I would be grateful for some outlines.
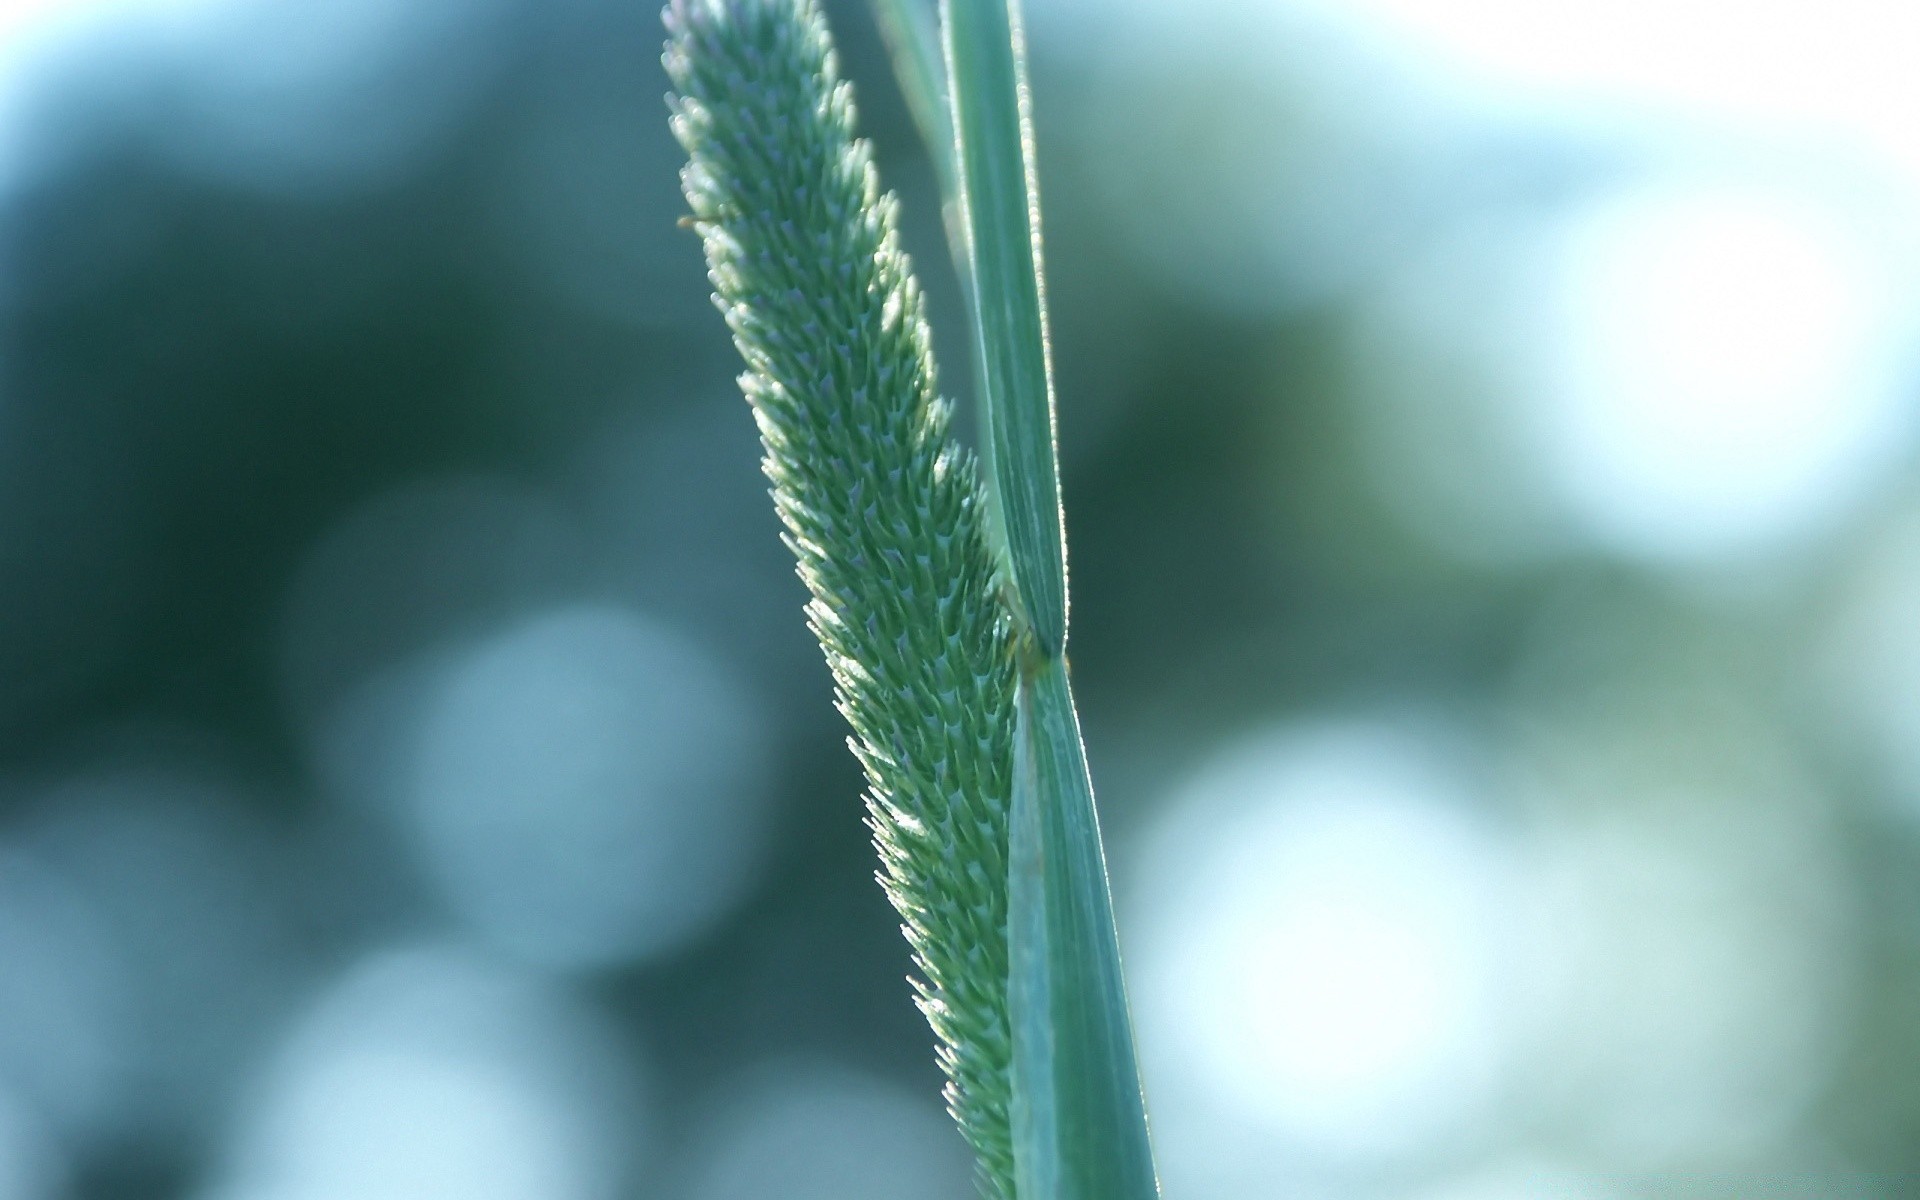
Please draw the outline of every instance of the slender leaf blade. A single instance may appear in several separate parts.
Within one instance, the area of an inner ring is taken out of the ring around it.
[[[1016,11],[1004,0],[942,0],[941,11],[974,316],[987,451],[999,521],[1003,523],[1015,590],[1031,632],[1046,654],[1060,655],[1066,643],[1068,601],[1064,531],[1057,468],[1054,407],[1041,270],[1040,236],[1022,36]]]
[[[1059,1194],[1058,1103],[1055,1088],[1057,1053],[1053,1030],[1046,887],[1049,877],[1044,803],[1036,775],[1030,687],[1023,680],[1016,689],[1016,723],[1009,828],[1009,968],[1008,1007],[1013,1048],[1011,1123],[1017,1198],[1053,1197]]]
[[[1158,1193],[1097,817],[1082,743],[1063,660],[1049,659],[1024,675],[1018,689],[1009,856],[1009,1010],[1013,1033],[1013,1127],[1019,1200],[1154,1200]]]

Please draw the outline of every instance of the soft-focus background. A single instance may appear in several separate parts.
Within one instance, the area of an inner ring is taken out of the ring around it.
[[[1906,0],[1029,0],[1072,559],[1076,676],[1105,819],[1151,1104],[1169,1200],[1589,1200],[1920,1196],[1920,9]],[[14,0],[0,3],[0,1200],[961,1200],[969,1187],[859,821],[858,784],[759,475],[753,430],[678,196],[654,0]],[[888,182],[902,191],[953,390],[965,395],[966,354],[930,176],[863,8],[831,9]]]

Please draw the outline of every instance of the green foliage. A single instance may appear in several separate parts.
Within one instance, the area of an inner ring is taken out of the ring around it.
[[[1010,852],[1010,1009],[1014,1042],[1014,1145],[1019,1195],[1050,1200],[1152,1200],[1158,1193],[1092,788],[1063,659],[1030,662],[1019,684]]]
[[[948,84],[963,220],[961,232],[970,279],[977,361],[982,362],[982,406],[997,509],[1023,614],[1042,650],[1053,656],[1064,652],[1067,628],[1066,556],[1058,480],[1052,380],[1046,328],[1027,90],[1016,22],[1003,0],[943,0],[941,11],[949,69]]]
[[[1094,798],[1067,673],[1068,592],[1029,96],[1018,8],[1007,0],[942,0],[950,107],[964,218],[962,232],[979,357],[984,361],[982,402],[989,442],[992,492],[1003,520],[1010,573],[1035,638],[1022,666],[1016,721],[1016,761],[1009,854],[1009,1007],[1014,1039],[1014,1142],[1018,1194],[1038,1200],[1150,1200],[1158,1194]]]
[[[920,1003],[938,1037],[951,1111],[979,1156],[984,1191],[1012,1195],[1005,863],[1014,717],[1012,635],[983,526],[983,502],[974,459],[949,438],[949,409],[938,397],[920,293],[897,242],[895,200],[878,189],[869,146],[853,137],[854,108],[816,5],[807,0],[678,1],[667,12],[674,132],[691,156],[682,182],[706,246],[716,297],[748,367],[741,383],[757,419],[778,512],[812,598],[806,610],[835,678],[838,700],[870,784],[869,815],[887,893],[900,913],[919,971]]]
[[[942,4],[948,72],[943,89],[925,21],[909,0],[875,0],[918,120],[930,137],[948,196],[948,229],[973,320],[994,504],[990,507],[973,458],[950,440],[948,407],[938,398],[918,288],[898,247],[893,197],[881,194],[815,0],[676,0],[667,14],[674,131],[692,158],[683,178],[721,307],[748,367],[741,383],[759,422],[777,508],[812,598],[808,608],[870,783],[869,814],[883,876],[921,971],[920,1002],[938,1037],[951,1110],[978,1154],[983,1191],[1007,1200],[1149,1200],[1157,1194],[1093,797],[1066,672],[1067,586],[1030,134],[1018,20],[1002,0]]]

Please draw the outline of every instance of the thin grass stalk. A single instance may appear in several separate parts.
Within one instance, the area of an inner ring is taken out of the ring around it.
[[[1093,790],[1069,683],[1066,657],[1069,599],[1054,394],[1025,45],[1017,0],[942,0],[941,10],[976,342],[986,366],[981,397],[993,496],[1005,527],[1006,569],[1017,583],[1023,656],[1018,690],[1010,848],[1009,1008],[1014,1042],[1013,1119],[1017,1188],[1024,1200],[1153,1200],[1158,1191]]]

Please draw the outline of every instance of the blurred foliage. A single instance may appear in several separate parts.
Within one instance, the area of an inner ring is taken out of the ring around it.
[[[102,34],[17,89],[0,180],[0,964],[0,1114],[35,1112],[73,1178],[22,1199],[227,1196],[233,1137],[314,998],[380,947],[425,940],[488,944],[432,882],[417,835],[335,762],[336,713],[531,615],[572,602],[622,606],[685,636],[767,714],[740,755],[767,754],[774,782],[749,886],[713,923],[661,954],[547,974],[634,1058],[645,1118],[620,1195],[730,1196],[699,1167],[721,1112],[773,1147],[807,1129],[801,1102],[726,1099],[769,1061],[822,1061],[931,1103],[939,1088],[859,818],[859,786],[762,492],[751,423],[681,208],[651,8],[606,0],[497,4],[420,6],[431,21],[377,63],[316,73],[353,104],[288,107],[274,90],[209,92],[207,78],[301,27],[270,20],[208,57]],[[1110,835],[1129,968],[1153,974],[1154,840],[1216,748],[1281,723],[1355,717],[1435,730],[1468,761],[1462,814],[1540,840],[1543,886],[1515,906],[1576,962],[1555,977],[1605,1004],[1503,1012],[1526,1031],[1482,1123],[1447,1146],[1327,1156],[1289,1131],[1245,1139],[1244,1176],[1200,1169],[1168,1027],[1142,1019],[1143,1050],[1170,1195],[1903,1197],[1920,1167],[1920,897],[1908,696],[1910,458],[1813,542],[1770,560],[1679,568],[1568,533],[1565,514],[1492,470],[1466,480],[1549,534],[1519,551],[1433,535],[1461,509],[1407,502],[1410,475],[1379,449],[1384,373],[1439,401],[1439,425],[1413,423],[1416,450],[1450,451],[1489,410],[1484,363],[1391,335],[1380,301],[1410,262],[1463,226],[1534,228],[1660,155],[1515,119],[1434,137],[1446,114],[1388,123],[1391,88],[1327,83],[1345,60],[1318,43],[1194,80],[1094,35],[1069,45],[1069,9],[1034,17],[1033,67],[1074,590],[1074,671]],[[936,330],[965,327],[942,245],[935,185],[862,9],[830,10],[884,178],[899,190]],[[1229,262],[1248,221],[1275,210],[1322,241],[1245,243],[1245,270],[1299,285],[1203,287],[1165,262]],[[122,979],[62,1025],[92,1058],[39,1049],[24,1013],[69,1012],[32,988],[47,980]],[[1555,1191],[1528,1167],[1438,1192],[1489,1163],[1539,1160],[1586,1181]],[[890,1105],[832,1075],[850,1122]],[[969,396],[965,348],[941,344],[948,391]],[[1142,113],[1133,159],[1117,161],[1114,122]],[[359,737],[402,736],[406,722],[371,708]],[[1207,114],[1236,107],[1257,119],[1224,131]],[[103,930],[95,961],[68,927]],[[269,131],[237,140],[235,113]],[[324,26],[326,5],[285,8]]]

